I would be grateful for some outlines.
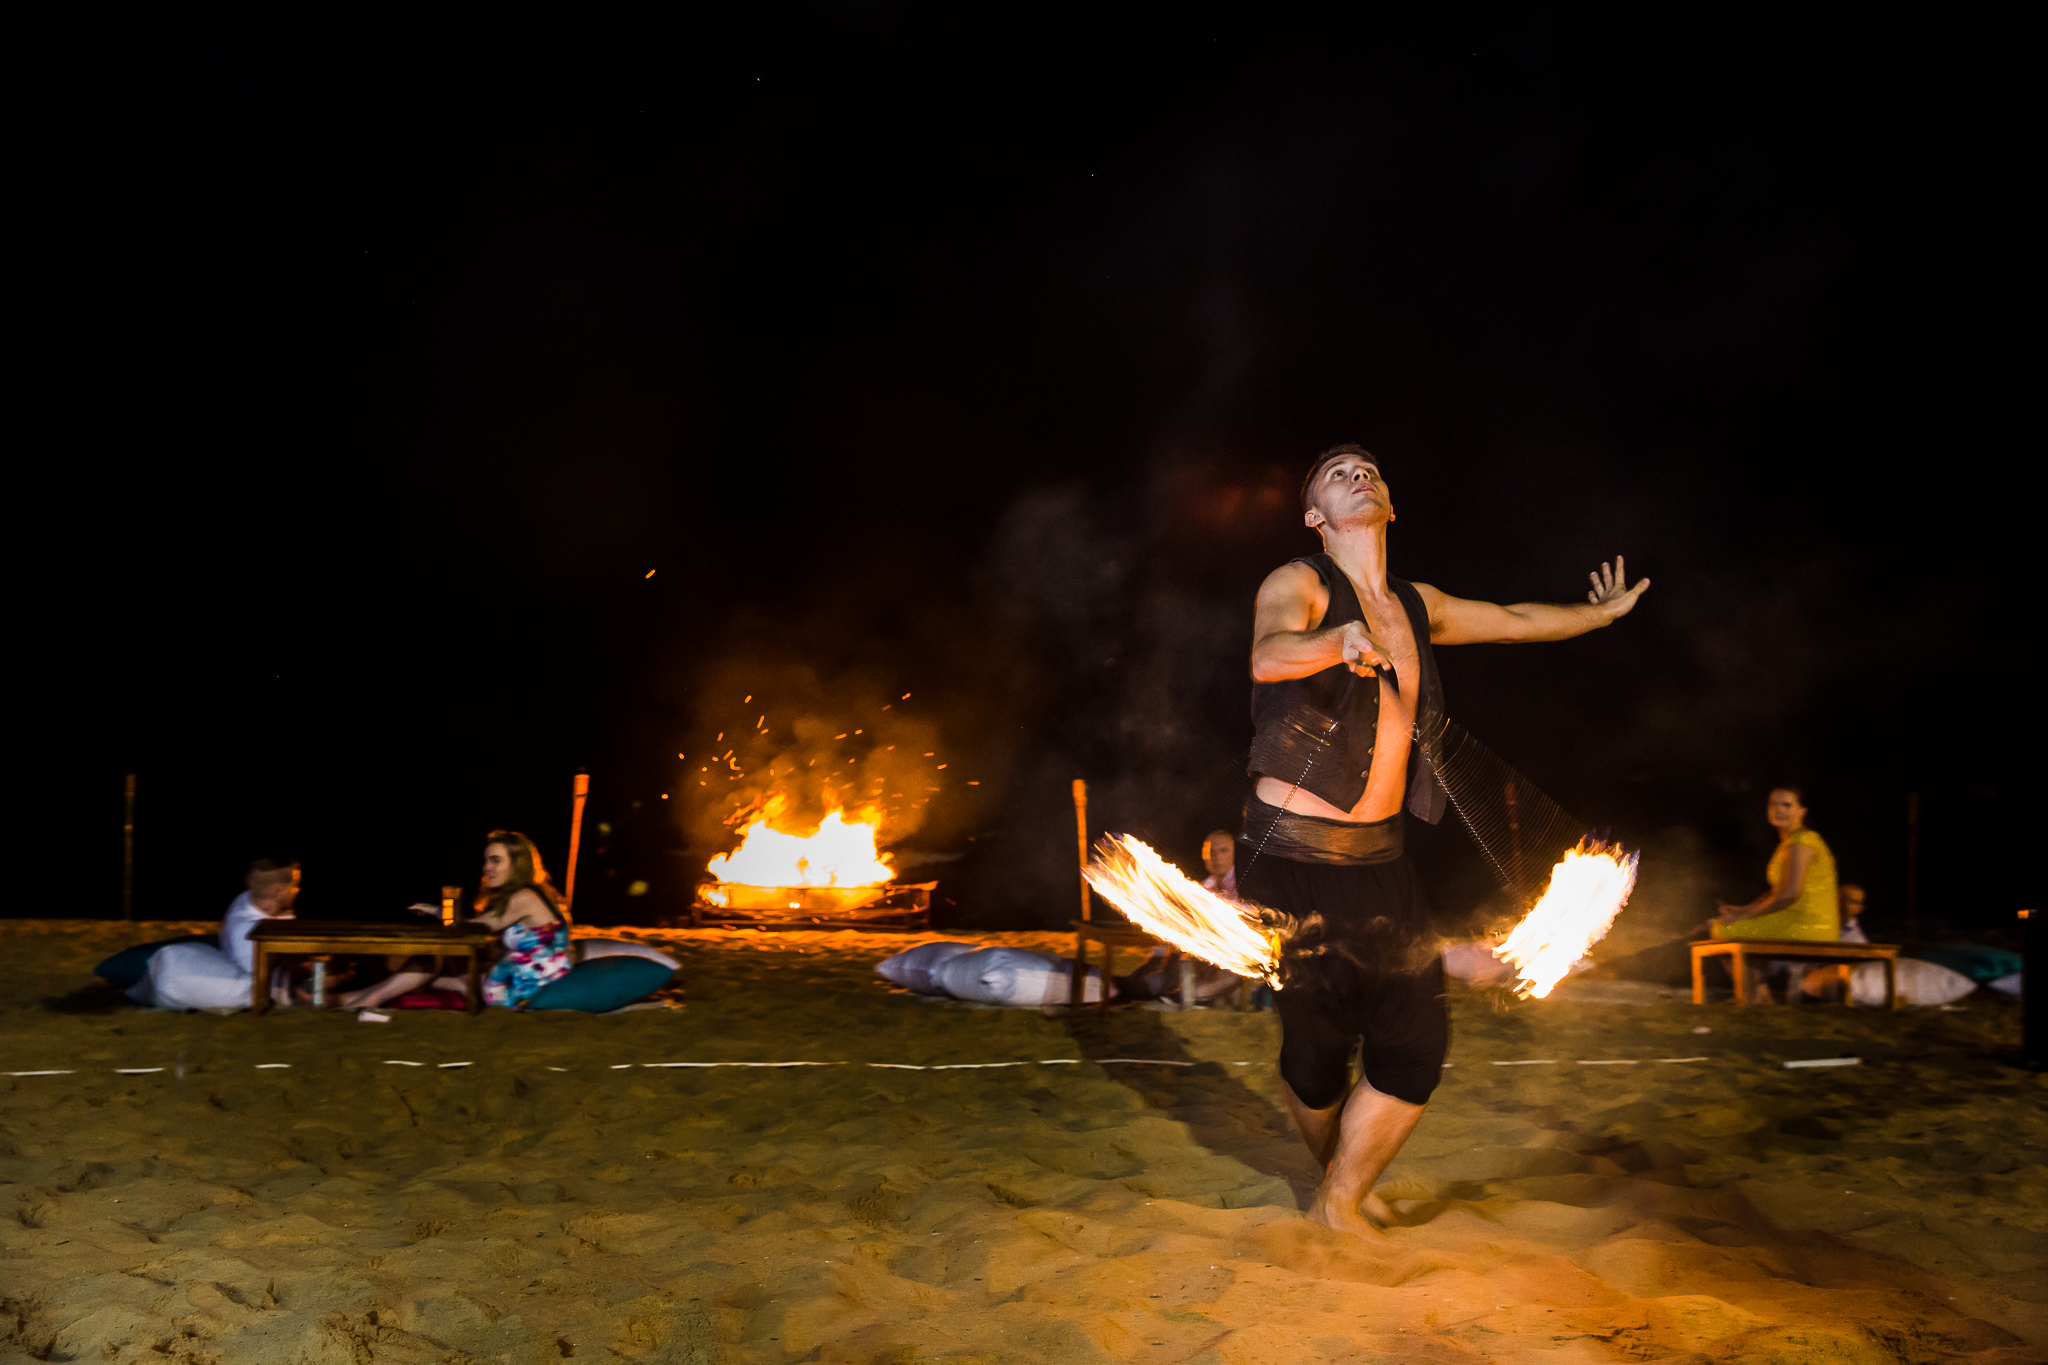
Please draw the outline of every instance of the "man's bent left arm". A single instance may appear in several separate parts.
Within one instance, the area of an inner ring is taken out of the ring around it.
[[[1619,556],[1590,575],[1592,587],[1585,604],[1526,603],[1506,605],[1456,598],[1422,582],[1414,585],[1428,612],[1433,645],[1535,642],[1569,639],[1607,625],[1627,614],[1650,584],[1648,578],[1627,586],[1624,560]]]

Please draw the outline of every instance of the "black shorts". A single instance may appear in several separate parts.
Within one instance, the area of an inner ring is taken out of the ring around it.
[[[1353,1054],[1361,1054],[1364,1079],[1375,1089],[1418,1106],[1427,1102],[1437,1085],[1450,1040],[1441,951],[1429,927],[1427,906],[1408,859],[1361,865],[1306,864],[1267,854],[1240,876],[1243,897],[1293,916],[1299,927],[1283,950],[1276,1003],[1283,1027],[1281,1074],[1299,1100],[1311,1109],[1327,1108],[1345,1097]]]

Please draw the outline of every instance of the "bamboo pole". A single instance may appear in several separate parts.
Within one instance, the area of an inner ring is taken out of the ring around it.
[[[123,836],[123,875],[122,918],[131,922],[134,918],[133,907],[134,836],[137,777],[132,773],[125,776]]]
[[[1090,920],[1092,903],[1088,884],[1085,876],[1089,852],[1086,782],[1078,777],[1071,784],[1077,824],[1077,842],[1080,873],[1080,918],[1084,921]]]
[[[1907,943],[1916,946],[1919,941],[1917,926],[1920,825],[1920,797],[1918,792],[1909,792],[1907,803],[1907,856],[1906,889]]]
[[[569,840],[563,899],[565,911],[573,906],[578,858],[580,849],[580,833],[590,780],[587,772],[579,772],[573,777],[572,794],[572,822]]]

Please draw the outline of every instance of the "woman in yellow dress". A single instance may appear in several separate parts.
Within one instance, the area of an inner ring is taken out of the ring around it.
[[[1817,833],[1805,827],[1806,808],[1798,787],[1779,787],[1769,793],[1766,816],[1779,833],[1779,844],[1766,869],[1771,890],[1757,900],[1742,905],[1720,904],[1712,929],[1715,938],[1839,940],[1840,928],[1836,867],[1831,851]]]

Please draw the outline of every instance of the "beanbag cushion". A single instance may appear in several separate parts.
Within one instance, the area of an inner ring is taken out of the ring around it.
[[[2019,954],[1999,948],[1976,944],[1963,943],[1915,953],[1917,959],[1935,963],[1966,976],[1979,983],[1987,983],[2023,969],[2023,960]]]
[[[921,994],[942,995],[948,993],[935,977],[939,967],[946,961],[958,956],[976,951],[981,945],[949,941],[933,941],[915,947],[887,958],[875,967],[876,973],[894,984]]]
[[[540,987],[528,1001],[528,1009],[561,1009],[604,1013],[641,999],[666,984],[674,974],[672,968],[638,955],[608,955],[578,963],[565,975]]]
[[[580,961],[588,961],[605,956],[634,956],[663,964],[672,972],[681,966],[678,960],[654,947],[634,941],[593,938],[579,938],[574,940],[574,946],[580,953]]]
[[[1973,993],[1978,984],[1966,976],[1933,962],[1903,958],[1897,961],[1897,991],[1902,1004],[1921,1006],[1945,1004]],[[1884,972],[1882,962],[1870,961],[1859,964],[1852,973],[1851,991],[1854,1002],[1861,1005],[1882,1005],[1884,1001]]]
[[[126,993],[139,1004],[164,1010],[231,1010],[249,1007],[253,979],[217,947],[203,941],[165,944],[149,960],[143,976]]]
[[[1069,1003],[1072,963],[1063,958],[1007,946],[993,946],[949,957],[940,966],[935,977],[946,993],[963,1000],[1010,1006],[1034,1006]],[[1084,1002],[1102,1001],[1104,985],[1100,969],[1090,968],[1084,987]]]
[[[217,946],[215,935],[187,936],[136,945],[113,954],[93,968],[93,974],[118,988],[125,990],[135,985],[144,975],[151,959],[160,948],[174,944],[201,943]]]

